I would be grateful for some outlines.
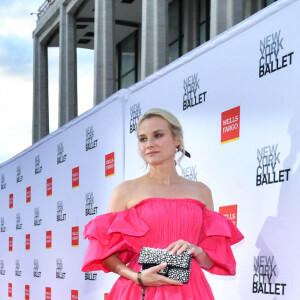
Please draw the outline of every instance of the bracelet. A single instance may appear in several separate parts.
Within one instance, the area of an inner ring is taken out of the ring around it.
[[[141,277],[142,272],[138,272],[137,275],[137,279],[142,288],[142,300],[144,300],[145,296],[145,291],[146,287],[143,283]]]

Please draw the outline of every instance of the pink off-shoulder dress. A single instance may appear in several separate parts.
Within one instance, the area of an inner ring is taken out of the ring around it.
[[[206,209],[204,204],[194,199],[181,199],[149,198],[142,201],[132,208],[116,213],[109,213],[98,216],[89,222],[84,229],[84,237],[89,239],[89,243],[82,267],[83,272],[99,270],[110,272],[102,264],[102,260],[117,252],[122,261],[135,271],[140,271],[141,267],[138,263],[139,253],[142,247],[165,248],[175,241],[182,239],[202,247],[214,262],[214,266],[208,271],[214,274],[225,275],[235,275],[236,263],[230,246],[243,239],[243,236],[232,222],[218,213]],[[188,283],[181,286],[168,285],[157,287],[146,287],[145,300],[168,300],[172,299],[179,300],[209,300],[214,299],[211,289],[199,264],[192,258],[190,279]],[[116,282],[109,294],[108,299],[123,300],[142,299],[142,290],[139,285],[121,276]]]

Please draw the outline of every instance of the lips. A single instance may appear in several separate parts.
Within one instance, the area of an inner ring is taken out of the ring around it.
[[[148,153],[145,155],[150,155],[148,156],[154,155],[160,152],[156,151],[152,151]]]

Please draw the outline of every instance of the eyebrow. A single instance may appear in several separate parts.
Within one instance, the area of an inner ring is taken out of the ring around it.
[[[151,133],[154,134],[160,132],[166,132],[164,130],[160,129],[156,130]],[[139,134],[138,137],[145,136],[145,134],[141,133],[143,134]]]

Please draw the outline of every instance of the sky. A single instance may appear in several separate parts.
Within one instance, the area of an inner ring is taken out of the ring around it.
[[[36,13],[38,9],[44,2],[44,0],[1,0],[0,3],[0,164],[6,161],[32,145],[32,122],[33,100],[33,44],[32,33],[36,27],[37,15],[32,13]],[[93,107],[93,50],[77,49],[78,91],[78,115]],[[50,133],[54,131],[58,128],[58,80],[59,74],[58,70],[59,52],[59,48],[48,48],[49,106],[49,123]]]

